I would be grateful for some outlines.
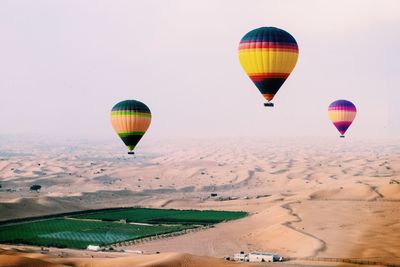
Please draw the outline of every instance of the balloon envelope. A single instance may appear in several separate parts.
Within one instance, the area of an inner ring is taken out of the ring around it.
[[[118,103],[112,108],[110,116],[112,126],[122,140],[128,148],[129,151],[133,151],[137,144],[143,136],[147,130],[150,124],[151,120],[151,113],[149,108],[143,103],[139,101],[135,100],[126,100]]]
[[[241,40],[239,46],[239,60],[244,70],[256,86],[267,101],[271,101],[282,85],[288,77],[296,65],[298,57],[298,46],[294,37],[287,32],[281,29],[273,27],[261,27],[248,32]]]
[[[339,132],[341,133],[342,137],[343,137],[345,133],[355,118],[357,110],[356,109],[355,105],[351,102],[347,100],[337,100],[335,101],[329,105],[328,111],[328,115],[330,119]]]

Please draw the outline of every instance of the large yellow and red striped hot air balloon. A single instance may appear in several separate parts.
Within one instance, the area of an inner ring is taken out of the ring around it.
[[[128,148],[129,151],[128,154],[134,154],[134,149],[149,127],[151,122],[151,113],[149,108],[143,103],[139,101],[135,100],[126,100],[118,103],[112,108],[111,113],[111,122],[112,126],[122,140]]]
[[[298,56],[298,46],[294,37],[287,32],[281,29],[273,27],[260,27],[249,32],[241,39],[239,47],[239,60],[244,70],[268,102],[263,105],[268,106],[273,106],[272,100],[277,92],[293,70],[297,62]]]
[[[352,123],[356,116],[357,110],[354,104],[351,102],[347,100],[336,100],[329,105],[328,110],[328,115],[330,119],[341,135],[340,137],[343,138],[345,133]]]

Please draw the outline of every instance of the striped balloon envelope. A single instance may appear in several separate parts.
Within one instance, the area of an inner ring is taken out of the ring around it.
[[[287,32],[281,29],[273,27],[261,27],[248,32],[240,41],[238,54],[241,65],[246,73],[254,83],[268,103],[263,104],[266,106],[274,106],[270,102],[286,80],[296,65],[298,57],[298,46],[294,37]]]
[[[134,154],[134,149],[149,127],[151,122],[151,113],[149,108],[143,103],[139,101],[135,100],[126,100],[118,103],[112,108],[110,116],[112,126],[118,135],[126,145],[129,151],[128,154]]]
[[[334,125],[340,133],[342,138],[343,138],[345,133],[352,123],[356,116],[357,111],[355,105],[351,102],[347,100],[337,100],[335,101],[329,105],[328,111],[328,115],[330,119]]]

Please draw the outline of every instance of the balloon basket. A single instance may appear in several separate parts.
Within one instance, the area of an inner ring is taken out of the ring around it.
[[[267,107],[274,107],[274,104],[269,102],[268,103],[264,103],[264,106]]]
[[[345,136],[343,135],[341,135],[340,138],[345,138]]]
[[[129,151],[128,153],[129,155],[133,155],[136,154],[132,151]]]

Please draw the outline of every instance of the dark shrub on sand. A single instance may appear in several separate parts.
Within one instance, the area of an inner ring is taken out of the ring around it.
[[[36,191],[40,190],[42,186],[40,185],[35,185],[37,184],[33,185],[30,187],[31,192],[32,191]]]

